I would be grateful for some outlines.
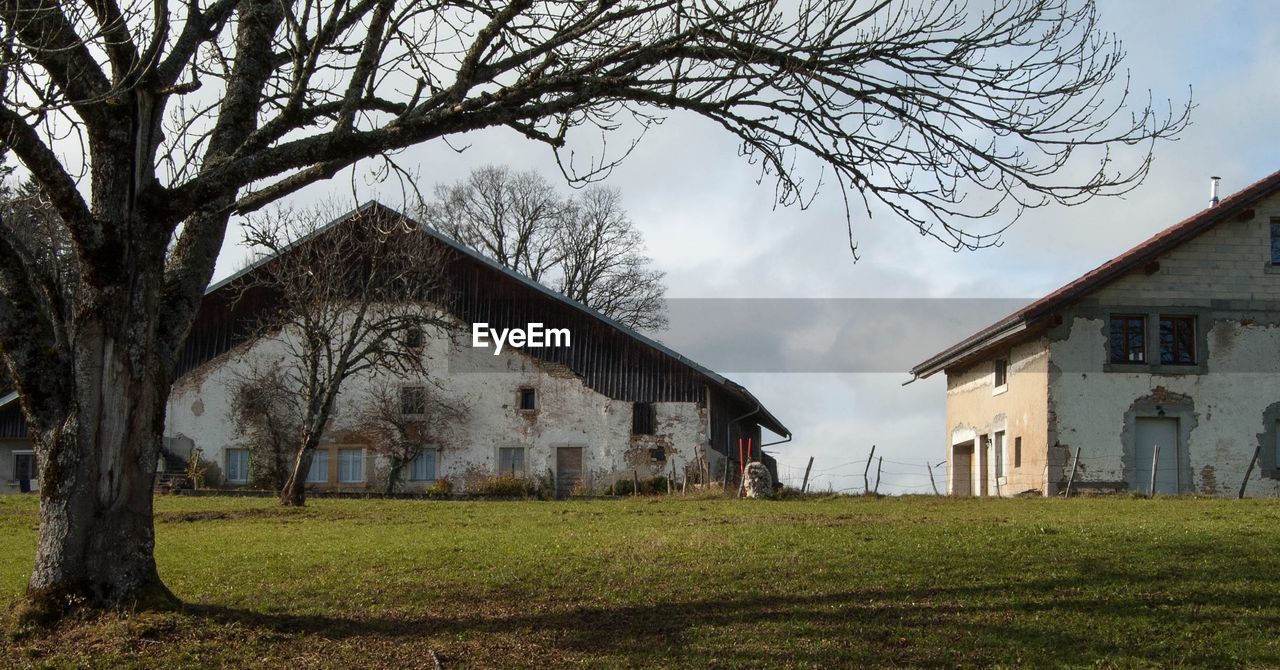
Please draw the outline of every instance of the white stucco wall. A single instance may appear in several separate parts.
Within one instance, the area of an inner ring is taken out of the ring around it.
[[[1133,437],[1126,434],[1126,415],[1138,399],[1187,396],[1193,405],[1194,417],[1179,417],[1183,425],[1193,423],[1183,445],[1189,465],[1190,493],[1235,496],[1259,442],[1259,434],[1265,432],[1264,415],[1268,407],[1280,401],[1280,327],[1273,325],[1248,325],[1232,320],[1217,321],[1208,330],[1207,372],[1178,374],[1104,371],[1103,360],[1106,344],[1104,319],[1075,318],[1069,339],[1052,344],[1051,360],[1061,370],[1050,376],[1049,388],[1054,422],[1050,438],[1072,455],[1080,447],[1080,465],[1076,477],[1087,486],[1089,482],[1125,482],[1130,490],[1145,491],[1149,483],[1133,481],[1131,464],[1126,471],[1125,453]],[[1265,475],[1261,464],[1255,467],[1245,493],[1256,496],[1280,496],[1280,481]],[[1274,455],[1277,444],[1264,444],[1273,451],[1263,457]],[[1062,479],[1071,463],[1066,459]]]
[[[450,477],[457,492],[472,477],[495,472],[500,447],[525,447],[527,474],[537,477],[555,469],[557,447],[583,447],[583,473],[589,485],[602,487],[617,477],[630,478],[635,470],[641,479],[685,468],[707,441],[707,412],[702,403],[680,402],[655,403],[655,436],[632,436],[632,402],[611,399],[590,389],[566,367],[544,363],[515,349],[504,349],[500,355],[470,350],[470,340],[460,335],[453,339],[428,336],[424,350],[428,377],[441,387],[437,392],[445,402],[466,408],[465,416],[440,446],[437,475]],[[189,373],[175,383],[168,407],[166,435],[175,444],[191,444],[202,449],[205,459],[224,465],[223,449],[241,446],[230,412],[230,389],[252,362],[280,355],[281,345],[267,340],[248,349],[237,349]],[[336,405],[329,441],[346,445],[360,445],[362,436],[350,432],[372,382],[367,376],[347,381]],[[533,387],[537,394],[537,411],[525,412],[518,409],[519,389]],[[651,461],[649,448],[662,445],[667,455],[664,462]],[[383,466],[371,461],[366,464],[366,480]],[[422,385],[421,378],[395,379],[399,385]],[[467,361],[482,360],[484,371],[476,371]]]
[[[1064,456],[1081,449],[1077,481],[1122,483],[1131,490],[1147,491],[1150,482],[1133,482],[1131,419],[1163,409],[1171,417],[1182,404],[1193,408],[1178,419],[1185,434],[1184,493],[1235,496],[1260,442],[1264,451],[1247,487],[1248,496],[1280,496],[1274,428],[1266,434],[1275,404],[1280,402],[1280,268],[1269,265],[1269,223],[1280,214],[1280,197],[1274,196],[1255,206],[1252,218],[1224,222],[1162,255],[1157,264],[1125,275],[1065,313],[1064,324],[1050,334],[1050,443]],[[1156,336],[1159,314],[1195,315],[1198,327],[1197,366],[1181,370],[1167,365],[1119,366],[1107,364],[1108,315],[1120,313],[1147,313],[1148,361],[1159,360]],[[1050,479],[1065,478],[1070,458],[1058,459],[1063,471]]]

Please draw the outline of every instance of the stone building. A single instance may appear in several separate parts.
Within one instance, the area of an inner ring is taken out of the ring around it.
[[[498,264],[421,225],[422,233],[446,248],[451,304],[438,306],[457,322],[456,332],[425,336],[421,344],[425,376],[391,380],[403,411],[412,413],[428,389],[450,404],[466,409],[402,474],[409,491],[422,490],[447,476],[457,493],[477,479],[498,473],[550,479],[561,495],[609,484],[615,480],[671,475],[736,482],[740,472],[738,441],[752,440],[754,460],[762,459],[776,475],[776,463],[758,449],[766,432],[789,439],[791,433],[748,390],[651,339]],[[216,486],[249,487],[252,455],[231,413],[231,385],[255,359],[271,355],[272,340],[246,340],[247,326],[279,297],[263,293],[238,295],[236,281],[271,262],[269,258],[209,288],[183,352],[167,408],[165,451],[172,471],[197,447],[210,464],[207,476]],[[358,376],[345,383],[324,441],[312,463],[308,488],[347,491],[380,490],[388,464],[356,421],[373,379]],[[34,457],[15,395],[0,397],[0,493],[34,487]],[[478,321],[498,330],[540,324],[572,334],[566,347],[473,349],[470,325]],[[327,225],[341,225],[356,215],[408,219],[373,202]]]
[[[1071,482],[1073,491],[1129,491],[1164,494],[1237,495],[1247,476],[1246,495],[1280,495],[1280,171],[1169,228],[1027,307],[920,363],[911,372],[920,379],[943,371],[947,380],[947,425],[948,492],[962,496],[1057,495]]]

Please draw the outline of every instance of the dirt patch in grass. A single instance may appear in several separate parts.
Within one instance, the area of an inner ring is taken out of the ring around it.
[[[186,523],[212,521],[238,520],[275,519],[296,519],[313,518],[319,515],[309,508],[263,507],[257,508],[230,510],[195,510],[172,512],[159,512],[155,514],[155,522],[160,523]]]

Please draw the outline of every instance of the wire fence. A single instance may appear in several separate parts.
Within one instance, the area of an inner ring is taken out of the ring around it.
[[[778,476],[783,485],[796,489],[807,486],[808,492],[948,495],[951,475],[947,460],[907,460],[877,456],[873,446],[868,457],[831,464],[805,460],[798,463],[778,459]],[[1142,494],[1180,491],[1189,485],[1190,469],[1186,464],[1179,464],[1174,455],[1157,453],[1139,456],[1136,463],[1126,467],[1122,484]],[[972,464],[967,470],[965,486],[984,486],[991,495],[1014,495],[1025,492],[1012,481],[1010,463],[1007,458],[1000,463],[994,460]],[[1063,481],[1072,480],[1078,485],[1087,486],[1094,483],[1082,480],[1072,457],[1059,466]],[[1241,496],[1254,471],[1258,457],[1256,453],[1240,485]],[[1051,467],[1047,462],[1037,474],[1040,481],[1048,481]],[[1026,468],[1014,466],[1022,482],[1031,473]]]
[[[808,470],[807,490],[813,492],[848,493],[934,494],[945,495],[947,491],[947,460],[936,462],[922,460],[915,461],[873,456],[866,458],[856,459],[828,465],[816,461]],[[799,463],[778,461],[779,479],[788,487],[799,489],[805,484],[806,461]]]

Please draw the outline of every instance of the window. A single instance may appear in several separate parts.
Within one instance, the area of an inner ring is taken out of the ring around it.
[[[339,463],[339,483],[360,483],[364,481],[364,460],[363,449],[356,448],[352,449],[338,449]]]
[[[400,398],[401,414],[408,415],[419,415],[426,414],[427,410],[427,395],[426,388],[421,386],[408,386],[400,388]]]
[[[1002,431],[994,433],[994,452],[995,474],[998,478],[1005,475],[1004,466],[1004,451],[1005,433]]]
[[[1022,440],[1020,436],[1015,438],[1014,445],[1014,468],[1021,468],[1022,452]]]
[[[434,481],[438,478],[436,474],[437,468],[437,451],[434,449],[427,449],[422,452],[412,461],[410,471],[410,481]]]
[[[998,389],[1007,385],[1007,375],[1008,363],[1007,359],[996,359],[994,362],[994,386]]]
[[[1138,315],[1120,315],[1110,317],[1110,363],[1142,363],[1146,361],[1145,354],[1145,317]]]
[[[37,470],[35,463],[34,453],[30,451],[24,452],[14,452],[14,479],[18,481],[33,481],[38,479]]]
[[[1161,315],[1160,320],[1159,342],[1160,346],[1160,363],[1168,365],[1192,365],[1196,363],[1195,356],[1196,326],[1195,316],[1165,316]]]
[[[423,331],[420,327],[414,326],[410,326],[406,328],[404,335],[404,343],[406,348],[413,349],[419,349],[423,347],[424,343],[424,336]]]
[[[230,483],[247,483],[249,478],[249,453],[248,449],[225,449],[226,471],[226,480]]]
[[[306,479],[306,483],[327,483],[329,479],[329,454],[328,450],[322,449],[317,449],[312,456],[312,460],[308,474]]]
[[[1277,469],[1280,469],[1280,420],[1275,421],[1275,454]]]
[[[1273,218],[1270,223],[1270,258],[1272,264],[1280,265],[1280,218]]]
[[[521,447],[505,447],[498,450],[498,473],[501,475],[512,475],[525,473],[525,449]]]
[[[654,434],[654,425],[655,421],[654,404],[646,402],[637,402],[633,404],[633,420],[632,433],[636,435],[650,435]]]
[[[519,410],[528,411],[536,410],[537,406],[536,395],[536,390],[532,388],[521,388],[519,392]]]

